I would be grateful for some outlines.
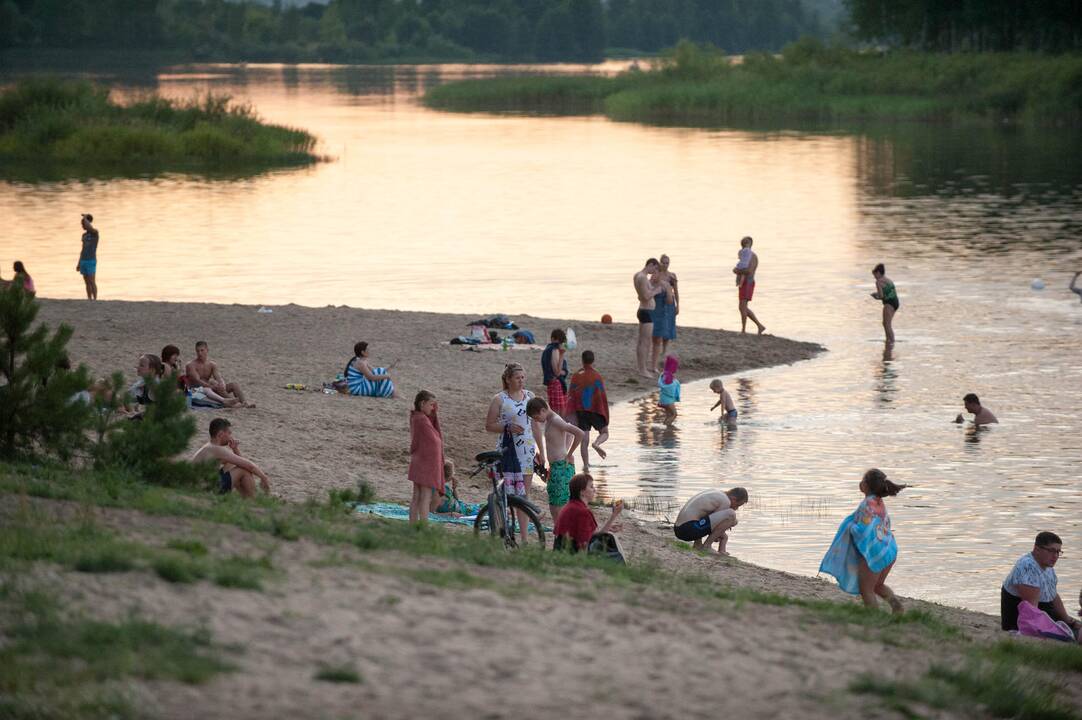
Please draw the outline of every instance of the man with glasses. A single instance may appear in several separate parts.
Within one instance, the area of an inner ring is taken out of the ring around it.
[[[1018,609],[1021,602],[1028,602],[1049,615],[1053,620],[1062,621],[1071,627],[1077,640],[1082,626],[1079,621],[1070,617],[1057,590],[1057,579],[1054,566],[1062,553],[1062,541],[1055,533],[1045,531],[1038,534],[1032,551],[1017,561],[1001,587],[1001,628],[1006,631],[1018,629]]]

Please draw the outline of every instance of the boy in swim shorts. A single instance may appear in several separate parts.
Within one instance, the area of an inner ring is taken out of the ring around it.
[[[713,379],[709,386],[711,390],[720,396],[718,402],[713,405],[710,410],[712,411],[720,405],[723,407],[723,416],[726,420],[735,421],[738,414],[730,394],[724,388],[722,381],[719,379]]]
[[[573,460],[575,451],[584,438],[584,431],[568,423],[551,409],[543,398],[533,398],[527,404],[527,416],[532,420],[544,425],[541,453],[549,462],[549,476],[546,483],[550,513],[554,523],[562,509],[569,499],[569,482],[575,474]],[[572,435],[572,445],[567,446],[566,435]]]

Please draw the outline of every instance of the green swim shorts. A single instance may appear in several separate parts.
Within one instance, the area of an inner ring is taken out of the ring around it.
[[[569,484],[575,472],[574,465],[566,461],[556,461],[551,464],[547,487],[548,501],[550,505],[559,507],[567,504],[569,500]]]

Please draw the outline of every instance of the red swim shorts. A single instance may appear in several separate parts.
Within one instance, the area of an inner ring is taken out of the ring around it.
[[[752,300],[755,287],[755,282],[745,282],[739,287],[739,299],[750,301]]]

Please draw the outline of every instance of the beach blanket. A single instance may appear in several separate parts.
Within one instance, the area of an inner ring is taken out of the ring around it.
[[[366,513],[388,518],[409,521],[409,507],[391,503],[373,503],[371,504],[358,504],[354,507],[357,512]],[[476,518],[476,514],[479,509],[479,505],[469,505],[470,514],[457,517],[430,513],[428,517],[429,521],[464,525],[472,527]]]
[[[868,495],[853,513],[843,520],[831,545],[821,563],[819,570],[836,578],[840,589],[850,594],[859,595],[858,570],[862,556],[873,573],[878,573],[894,562],[897,556],[897,545],[890,527],[890,521],[882,499]]]

